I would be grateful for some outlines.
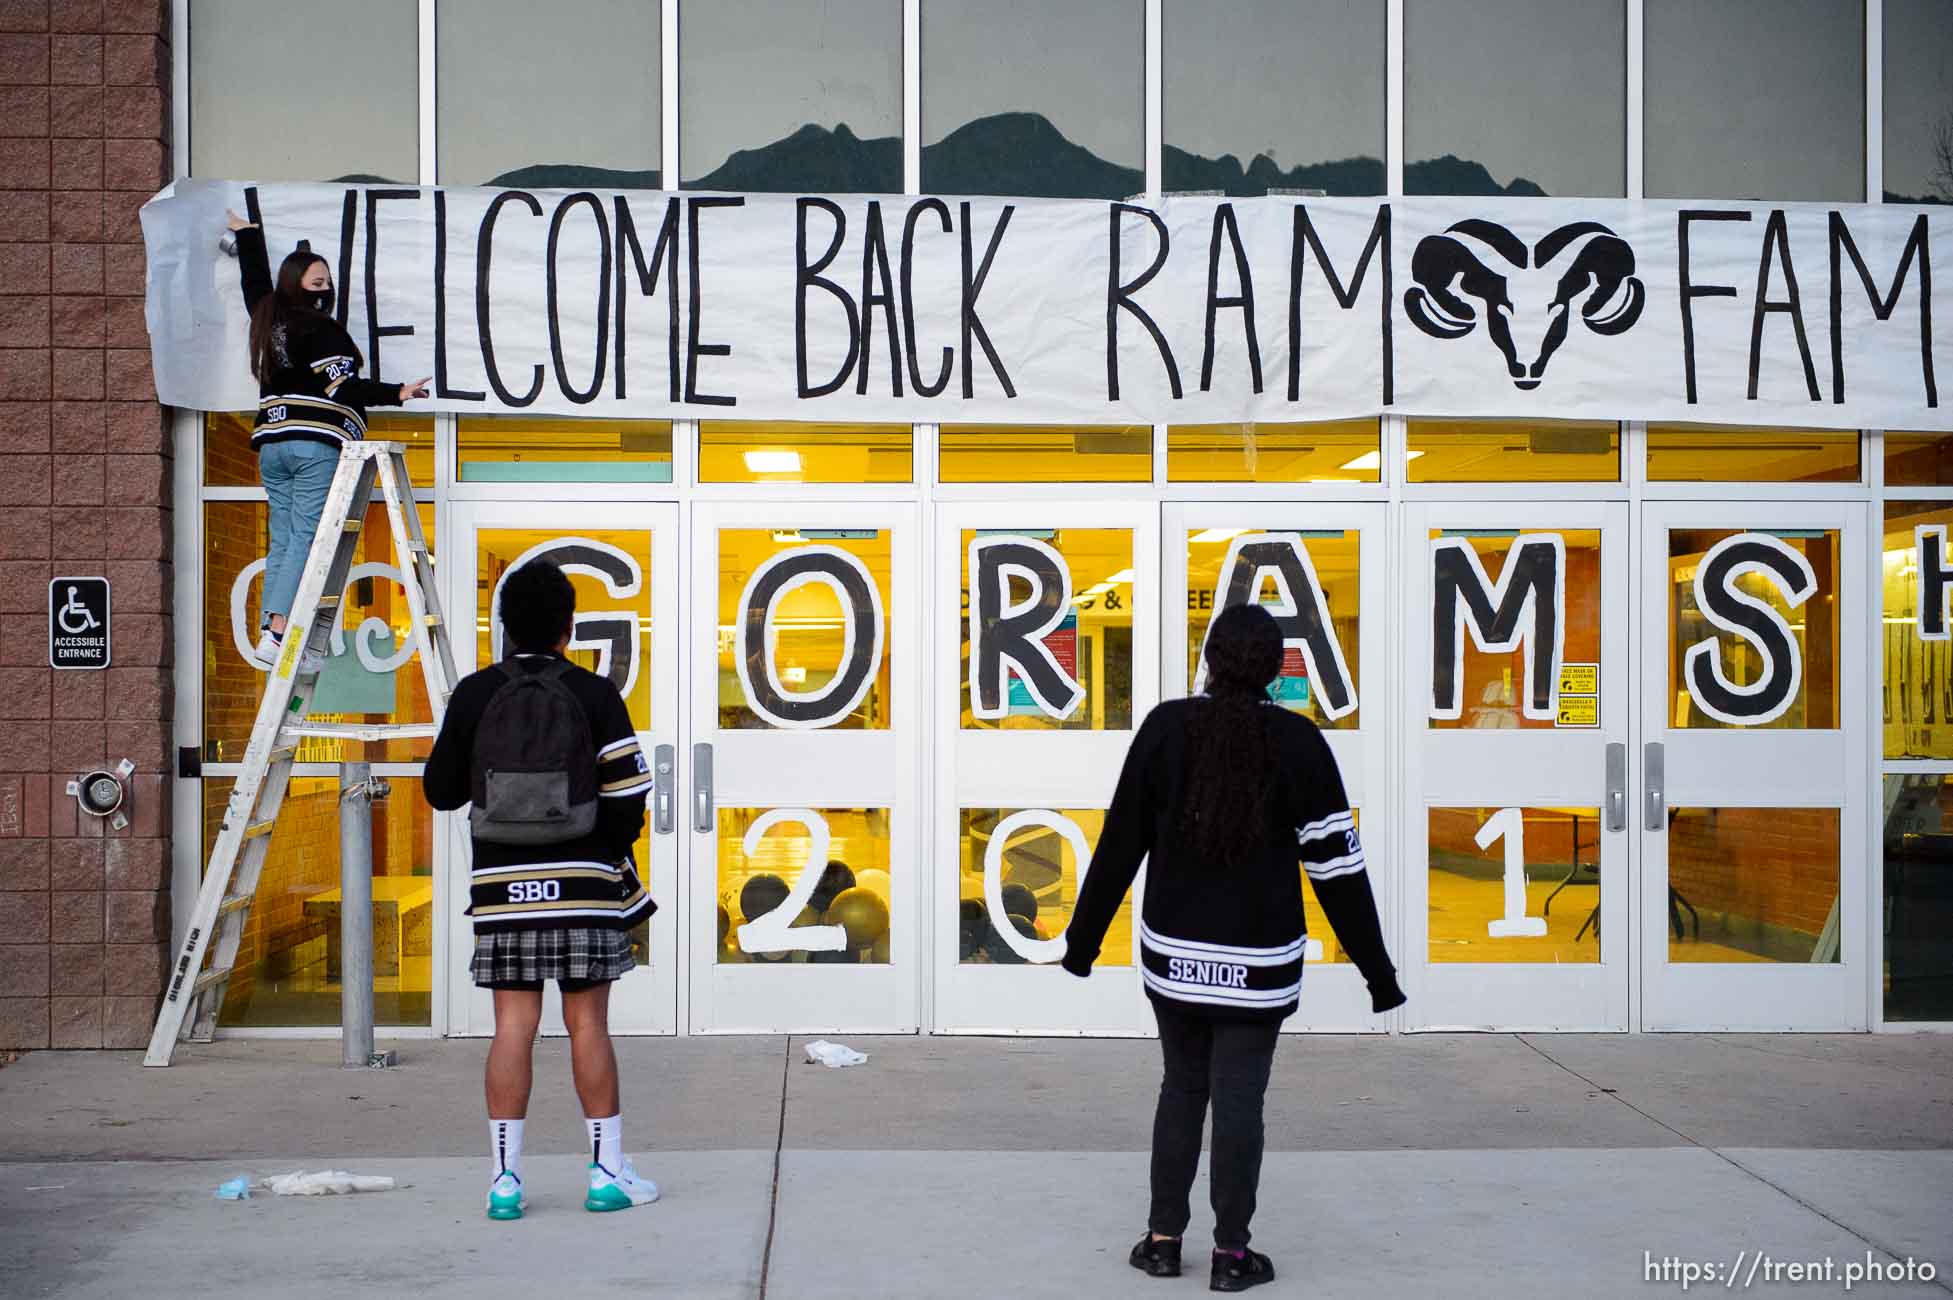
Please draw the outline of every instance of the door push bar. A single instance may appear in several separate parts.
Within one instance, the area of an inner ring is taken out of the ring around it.
[[[663,744],[655,747],[653,763],[654,775],[654,827],[657,834],[671,834],[675,828],[675,746]]]
[[[1665,793],[1665,768],[1664,745],[1659,742],[1649,742],[1644,745],[1644,827],[1651,831],[1664,831],[1667,827]]]
[[[1610,743],[1605,746],[1606,795],[1605,826],[1608,831],[1621,831],[1627,828],[1627,773],[1626,746],[1622,743]]]
[[[714,830],[713,771],[713,746],[707,742],[697,742],[692,747],[693,757],[694,831],[708,833]]]

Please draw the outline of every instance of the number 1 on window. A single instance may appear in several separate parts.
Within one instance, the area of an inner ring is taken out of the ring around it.
[[[1504,840],[1503,884],[1504,888],[1504,916],[1488,922],[1487,931],[1490,937],[1538,937],[1548,933],[1545,918],[1526,915],[1525,868],[1522,813],[1518,807],[1508,807],[1496,811],[1474,836],[1478,848],[1486,849],[1499,840]]]

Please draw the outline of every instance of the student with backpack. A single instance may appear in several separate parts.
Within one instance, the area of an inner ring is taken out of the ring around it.
[[[566,661],[576,602],[570,579],[547,560],[532,560],[504,577],[495,614],[503,630],[509,657],[458,682],[425,767],[422,787],[431,806],[446,811],[472,805],[469,817],[473,851],[470,907],[477,942],[471,968],[476,985],[494,990],[495,1035],[484,1072],[492,1158],[487,1214],[495,1220],[519,1219],[526,1205],[521,1169],[523,1128],[532,1082],[532,1047],[541,1016],[543,980],[557,980],[590,1147],[585,1208],[593,1212],[625,1209],[657,1200],[656,1183],[638,1176],[622,1147],[617,1065],[607,1020],[610,985],[634,966],[627,932],[655,910],[631,857],[645,821],[644,798],[653,783],[623,699],[613,683]]]

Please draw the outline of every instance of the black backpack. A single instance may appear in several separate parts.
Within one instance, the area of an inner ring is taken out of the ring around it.
[[[495,666],[507,677],[487,703],[477,728],[473,753],[471,830],[475,839],[506,844],[544,844],[571,840],[588,834],[595,828],[597,808],[596,756],[587,714],[564,680],[571,667],[563,660],[554,659],[532,672],[510,660]]]

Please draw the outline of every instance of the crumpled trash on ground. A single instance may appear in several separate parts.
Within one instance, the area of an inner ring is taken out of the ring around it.
[[[867,1055],[842,1045],[822,1039],[807,1043],[805,1049],[808,1061],[832,1068],[840,1068],[862,1064],[868,1060]]]
[[[248,1199],[252,1179],[245,1175],[240,1175],[224,1182],[218,1186],[214,1194],[216,1199],[231,1200],[241,1200]]]
[[[298,1195],[303,1196],[373,1192],[392,1190],[397,1186],[395,1179],[389,1176],[361,1175],[335,1170],[322,1170],[314,1172],[297,1171],[265,1178],[260,1185],[274,1194],[284,1196]]]

